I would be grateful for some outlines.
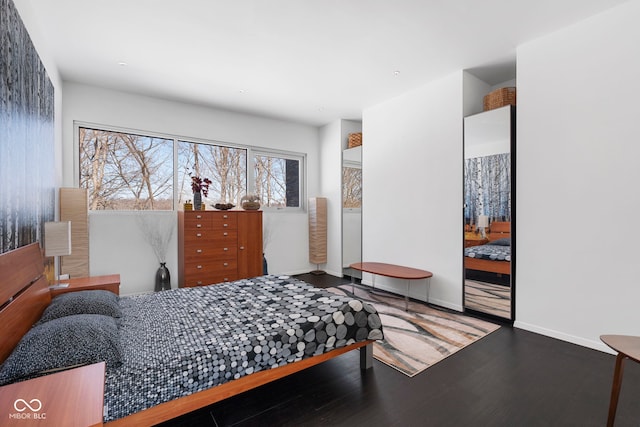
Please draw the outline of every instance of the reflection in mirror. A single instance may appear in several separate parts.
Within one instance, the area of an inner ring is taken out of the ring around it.
[[[512,168],[514,154],[513,107],[508,106],[464,118],[464,150],[465,154],[464,175],[464,266],[465,270],[464,293],[464,310],[471,310],[502,318],[513,320],[513,267],[512,236],[514,220],[513,203],[514,194]]]
[[[342,253],[343,275],[346,276],[361,279],[362,272],[349,268],[349,265],[362,261],[362,217],[361,213],[362,195],[362,165],[361,161],[362,153],[362,146],[343,150],[342,175],[342,228],[343,232],[342,241]]]

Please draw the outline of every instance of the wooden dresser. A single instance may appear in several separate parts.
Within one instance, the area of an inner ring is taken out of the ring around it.
[[[179,287],[200,286],[258,276],[262,275],[263,268],[262,223],[262,211],[230,210],[232,211],[178,211],[178,263]]]

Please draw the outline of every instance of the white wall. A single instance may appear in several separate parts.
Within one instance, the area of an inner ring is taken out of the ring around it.
[[[640,97],[640,60],[637,43],[640,38],[640,1],[632,1],[565,29],[520,46],[517,51],[518,71],[517,151],[517,229],[516,326],[590,347],[604,349],[598,338],[600,334],[637,334],[640,323],[637,244],[640,237],[637,216],[640,211],[640,193],[636,187],[640,180],[637,101]]]
[[[487,83],[468,72],[464,71],[463,74],[463,113],[464,117],[478,113],[483,112],[483,97],[491,91],[491,86]]]
[[[64,186],[77,186],[77,148],[74,144],[74,121],[79,121],[182,136],[307,153],[308,195],[318,194],[319,164],[318,131],[316,127],[162,100],[67,82],[64,87],[63,124],[63,146]],[[122,281],[121,293],[126,294],[152,291],[157,263],[149,247],[137,231],[134,214],[97,212],[90,215],[90,274],[120,273]],[[290,274],[307,272],[316,267],[308,263],[308,235],[306,211],[298,213],[264,213],[266,252],[270,273]],[[177,287],[177,242],[172,244],[167,265],[172,275],[172,285]]]
[[[367,261],[388,262],[432,271],[430,302],[462,311],[462,231],[462,169],[463,77],[460,71],[365,110],[363,117],[363,259]],[[406,284],[402,281],[380,278],[376,278],[376,285],[404,293]],[[412,286],[411,297],[425,300],[425,286]],[[365,274],[365,282],[372,279]]]

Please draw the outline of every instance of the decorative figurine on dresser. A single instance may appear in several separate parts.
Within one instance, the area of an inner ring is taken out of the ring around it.
[[[263,274],[262,210],[216,210],[214,211],[178,211],[178,253],[179,287],[201,286],[253,277]]]

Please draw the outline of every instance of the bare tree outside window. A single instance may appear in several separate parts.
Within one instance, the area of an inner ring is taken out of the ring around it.
[[[258,194],[263,208],[302,208],[304,173],[304,156],[293,153],[283,156],[262,149],[256,152],[251,148],[225,146],[214,142],[191,142],[168,137],[148,136],[140,133],[117,130],[94,129],[88,126],[78,126],[79,146],[80,186],[89,190],[89,210],[172,210],[174,199],[179,205],[193,199],[191,176],[211,179],[207,197],[203,202],[207,204],[231,203],[239,207],[242,197],[249,193]],[[177,156],[174,160],[174,142]]]
[[[260,198],[262,206],[267,207],[276,207],[280,208],[289,207],[299,207],[300,188],[299,161],[289,159],[260,155],[256,155],[254,159],[255,191]]]
[[[126,133],[85,128],[81,127],[79,136],[80,172],[80,187],[88,188],[89,206],[90,210],[171,210],[173,206],[173,140]]]
[[[232,203],[238,206],[242,197],[247,193],[246,167],[247,163],[247,150],[217,145],[178,141],[178,199],[180,204],[193,198],[191,187],[191,176],[198,176],[202,178],[208,178],[212,181],[206,201],[211,204],[220,203]]]

